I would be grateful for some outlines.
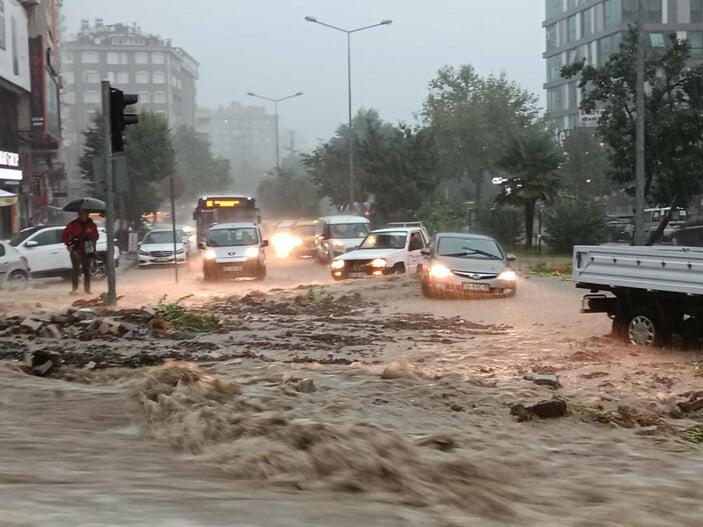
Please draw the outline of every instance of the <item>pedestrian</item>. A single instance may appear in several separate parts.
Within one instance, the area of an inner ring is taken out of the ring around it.
[[[90,292],[90,272],[92,263],[92,259],[96,257],[96,249],[95,245],[99,237],[97,226],[89,216],[88,211],[84,210],[80,210],[77,218],[68,223],[62,234],[62,240],[69,250],[72,266],[71,276],[72,282],[72,290],[71,294],[76,294],[79,286],[79,279],[82,271],[84,278],[84,291],[89,294]]]

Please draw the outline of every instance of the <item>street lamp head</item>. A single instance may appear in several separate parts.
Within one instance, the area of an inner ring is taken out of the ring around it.
[[[314,17],[310,16],[306,16],[305,19],[306,21],[313,22],[317,22],[317,19]]]
[[[392,20],[390,19],[385,19],[380,22],[380,25],[388,25],[392,23]]]
[[[303,93],[301,90],[299,93],[298,91],[295,95],[295,96],[299,96],[303,95]]]
[[[256,97],[257,95],[255,93],[251,92],[247,92],[248,97],[249,96],[253,96]]]

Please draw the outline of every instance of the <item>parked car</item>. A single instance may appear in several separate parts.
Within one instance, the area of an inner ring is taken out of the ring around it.
[[[620,215],[618,216],[609,216],[607,219],[607,241],[610,243],[630,243],[632,240],[634,221],[634,215]]]
[[[648,235],[655,231],[671,209],[670,207],[658,207],[654,208],[645,209],[644,214],[644,225],[645,231]],[[682,227],[688,218],[687,211],[679,208],[673,212],[671,220],[665,228],[660,242],[667,243],[671,243],[675,232]]]
[[[195,256],[197,252],[197,244],[195,238],[195,234],[191,228],[187,227],[177,227],[176,229],[178,234],[181,238],[183,242],[186,252],[188,258],[191,258]]]
[[[703,216],[697,215],[689,218],[680,226],[676,229],[672,236],[673,243],[678,246],[699,247],[703,247]]]
[[[398,227],[375,230],[369,233],[357,247],[344,254],[337,257],[331,262],[331,273],[334,280],[340,280],[409,272],[418,272],[422,270],[425,260],[422,251],[426,248],[429,241],[426,237],[424,231],[418,227]]]
[[[152,230],[147,233],[139,244],[138,255],[138,266],[143,267],[173,264],[175,259],[176,264],[185,264],[187,260],[186,248],[180,235],[176,232],[175,257],[174,256],[174,230]]]
[[[367,217],[348,215],[336,215],[334,216],[326,216],[319,219],[317,224],[315,241],[316,255],[320,263],[325,263],[330,262],[337,256],[357,246],[369,231],[370,222]]]
[[[296,243],[293,252],[294,255],[301,258],[310,258],[316,254],[315,241],[315,235],[318,221],[308,220],[299,220],[301,221],[296,221],[293,227],[293,234],[296,238]]]
[[[18,252],[22,256],[26,258],[33,277],[42,277],[67,276],[72,268],[69,251],[61,240],[61,236],[65,226],[61,225],[56,226],[38,226],[24,229],[15,235],[10,243]],[[107,236],[104,228],[98,228],[99,238],[96,244],[96,258],[92,260],[91,274],[94,279],[101,279],[105,277],[105,264],[107,253]],[[115,246],[114,250],[115,266],[119,266],[119,247]]]
[[[26,284],[30,277],[30,270],[27,259],[19,254],[19,253],[8,241],[0,241],[0,279],[3,287],[15,288],[22,287]]]
[[[428,297],[434,297],[440,294],[451,295],[500,294],[513,296],[517,289],[517,276],[509,263],[516,259],[511,255],[506,254],[496,240],[488,236],[460,233],[442,233],[435,235],[430,248],[424,251],[429,260],[427,266],[423,268],[421,283],[423,294]]]
[[[206,240],[200,248],[205,250],[203,261],[203,275],[205,281],[220,280],[229,277],[233,278],[248,277],[263,281],[266,275],[265,253],[264,248],[268,246],[268,240],[263,240],[259,226],[251,221],[244,223],[225,223],[216,225],[210,228]]]

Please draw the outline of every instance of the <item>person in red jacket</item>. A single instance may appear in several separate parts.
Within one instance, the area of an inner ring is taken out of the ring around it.
[[[84,278],[84,289],[86,293],[90,293],[90,273],[92,260],[96,255],[96,243],[99,237],[97,226],[89,216],[87,211],[81,210],[77,219],[73,220],[67,225],[62,234],[62,240],[66,245],[69,251],[72,265],[71,280],[72,278],[72,294],[76,294],[79,284],[79,278],[82,270]]]

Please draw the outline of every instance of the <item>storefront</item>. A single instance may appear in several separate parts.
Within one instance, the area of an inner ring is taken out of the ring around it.
[[[6,239],[19,229],[19,217],[18,194],[22,180],[22,171],[20,165],[20,158],[18,153],[0,150],[0,239]]]

